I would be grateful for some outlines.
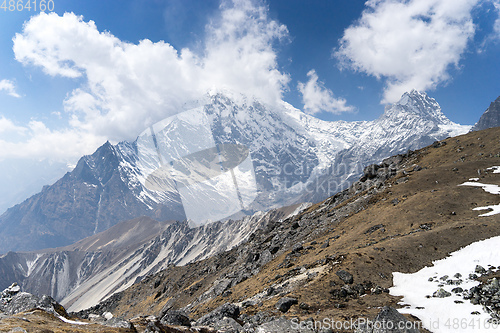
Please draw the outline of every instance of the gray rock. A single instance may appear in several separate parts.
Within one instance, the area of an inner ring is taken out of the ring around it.
[[[348,272],[344,270],[340,270],[336,272],[336,274],[344,283],[348,284],[352,284],[353,282],[353,275]]]
[[[123,328],[130,329],[132,328],[132,324],[126,320],[121,318],[114,317],[101,323],[102,324],[108,327],[119,328]]]
[[[303,245],[300,243],[298,243],[294,245],[292,249],[292,252],[294,253],[301,252],[299,251],[303,250]]]
[[[230,287],[232,283],[232,279],[223,279],[219,281],[214,282],[213,291],[216,296],[220,295]]]
[[[1,298],[7,298],[11,297],[16,294],[20,292],[21,290],[20,285],[19,287],[17,283],[13,283],[13,284],[4,290],[1,294]]]
[[[451,293],[447,291],[442,288],[440,288],[435,292],[433,293],[433,297],[438,298],[443,298],[451,296]]]
[[[306,302],[301,302],[299,306],[300,309],[305,310],[309,310],[310,308],[309,304],[305,303]]]
[[[225,317],[222,319],[217,321],[212,325],[218,332],[231,333],[236,333],[243,332],[244,330],[242,326],[234,319],[232,318]]]
[[[233,304],[229,303],[225,303],[225,304],[219,307],[207,314],[203,316],[196,321],[196,326],[208,326],[216,322],[221,320],[225,317],[237,319],[240,313],[240,308]]]
[[[355,333],[419,333],[419,330],[415,328],[418,324],[413,324],[409,321],[395,309],[391,307],[385,306],[379,313],[376,317],[373,322],[369,323],[370,324],[362,323],[355,331]]]
[[[271,320],[269,313],[268,313],[264,311],[259,311],[259,312],[252,316],[245,314],[240,315],[239,319],[240,319],[245,323],[244,328],[254,328],[262,324]]]
[[[283,297],[276,303],[275,307],[279,310],[284,313],[288,311],[292,305],[297,304],[298,304],[298,300],[295,298],[287,297]]]
[[[486,269],[480,265],[476,265],[475,272],[476,273],[480,274],[484,274],[486,273]]]
[[[178,310],[170,310],[162,317],[160,322],[165,325],[184,326],[190,327],[191,325],[191,321],[185,312]]]
[[[147,325],[147,326],[143,333],[161,333],[165,331],[160,328],[159,328],[157,324],[153,322],[149,322]]]
[[[12,333],[16,332],[23,333],[29,333],[26,330],[20,327],[16,327],[12,329],[8,332],[11,333],[12,331]]]
[[[1,311],[9,315],[13,315],[22,312],[37,308],[41,309],[48,312],[56,315],[65,314],[65,309],[51,297],[46,295],[39,297],[33,295],[25,292],[21,292],[16,288],[13,289],[17,291],[13,294],[13,290],[12,286],[3,291],[0,306],[0,311]],[[2,297],[5,295],[11,295],[11,297]]]

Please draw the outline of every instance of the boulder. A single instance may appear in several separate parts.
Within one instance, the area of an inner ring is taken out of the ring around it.
[[[224,317],[223,319],[215,321],[211,326],[219,332],[230,333],[237,333],[244,332],[243,328],[235,319],[227,317]]]
[[[292,305],[297,304],[298,304],[298,300],[295,298],[287,297],[283,297],[276,303],[275,307],[279,310],[284,313],[288,311]]]
[[[22,312],[30,310],[36,308],[38,308],[55,315],[60,315],[67,316],[65,309],[57,302],[51,297],[46,295],[39,297],[33,295],[25,292],[19,292],[8,299],[3,298],[0,304],[0,311],[1,311],[9,315],[13,315]]]
[[[344,270],[340,270],[336,272],[336,274],[344,283],[348,284],[352,284],[353,282],[353,275],[348,272]]]
[[[161,322],[163,325],[184,326],[190,327],[191,325],[191,321],[187,314],[185,312],[178,310],[170,310],[161,318]]]
[[[440,289],[433,293],[433,297],[440,298],[445,298],[451,296],[451,293],[447,291],[442,288],[440,288]]]
[[[196,326],[208,326],[216,322],[221,320],[225,317],[237,319],[240,313],[240,307],[230,303],[226,303],[221,306],[217,308],[209,313],[203,316],[196,321]]]

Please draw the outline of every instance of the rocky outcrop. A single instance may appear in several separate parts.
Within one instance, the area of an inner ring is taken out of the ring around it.
[[[276,307],[278,310],[284,313],[288,311],[292,305],[298,304],[298,299],[289,297],[283,297],[277,302]]]
[[[237,319],[240,313],[240,308],[233,304],[227,303],[206,314],[196,321],[196,325],[201,326],[207,326],[215,323],[227,317],[228,318]]]
[[[13,315],[22,312],[37,308],[56,315],[67,315],[65,309],[57,302],[52,298],[50,296],[44,295],[40,297],[21,291],[21,288],[15,283],[9,287],[2,291],[0,301],[0,311],[8,315]]]
[[[493,101],[480,118],[478,122],[472,127],[471,131],[477,131],[500,126],[500,95],[494,102]]]
[[[482,266],[481,269],[476,268],[476,272],[486,279],[486,281],[477,286],[475,286],[470,289],[463,292],[464,299],[468,300],[473,304],[478,305],[482,305],[485,312],[489,314],[492,322],[497,324],[500,323],[500,283],[498,277],[488,278],[489,274],[499,273],[500,269],[497,270],[493,265],[486,271]],[[471,274],[470,278],[476,279],[481,278],[476,274]]]
[[[184,326],[189,327],[191,326],[191,321],[189,317],[185,312],[178,310],[170,310],[161,318],[160,322],[164,325]]]

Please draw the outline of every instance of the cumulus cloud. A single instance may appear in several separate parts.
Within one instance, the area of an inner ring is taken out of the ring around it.
[[[25,24],[23,31],[15,36],[13,49],[17,60],[26,65],[39,66],[47,75],[81,79],[83,84],[71,92],[64,102],[64,108],[70,115],[70,128],[113,140],[132,139],[152,123],[181,111],[183,103],[198,98],[213,88],[220,89],[229,88],[234,91],[244,93],[270,103],[280,100],[290,78],[278,70],[277,56],[272,44],[288,37],[286,27],[268,18],[268,9],[264,5],[248,0],[235,0],[222,3],[219,17],[214,18],[207,27],[207,33],[202,51],[197,53],[189,49],[178,50],[168,43],[161,41],[155,43],[146,39],[136,44],[121,41],[110,33],[99,31],[94,21],[85,21],[83,17],[70,13],[59,16],[54,13],[40,13]]]
[[[28,130],[24,127],[15,125],[12,121],[8,119],[1,115],[0,120],[0,134],[13,134],[11,133],[18,134],[23,134]]]
[[[1,117],[0,120],[0,145],[2,148],[0,151],[0,160],[7,158],[28,158],[36,160],[42,160],[48,157],[53,161],[64,162],[73,161],[85,153],[90,153],[105,141],[105,137],[100,137],[90,133],[79,130],[70,129],[60,130],[50,130],[42,121],[32,120],[25,126],[17,126],[11,120]],[[13,138],[19,138],[19,140],[13,140]]]
[[[4,79],[0,81],[0,92],[3,91],[7,93],[9,95],[13,97],[19,98],[21,97],[16,91],[14,83],[12,81],[5,79]]]
[[[310,70],[307,74],[309,79],[307,83],[299,82],[298,89],[302,95],[305,113],[314,114],[324,111],[336,114],[344,112],[354,111],[354,107],[346,105],[346,100],[342,98],[335,98],[331,90],[327,89],[321,81],[318,81],[318,76],[314,70]]]
[[[475,27],[472,20],[471,11],[481,0],[411,0],[407,1],[389,0],[369,0],[359,20],[345,30],[339,46],[334,53],[343,68],[348,68],[385,80],[386,85],[382,103],[397,101],[403,93],[412,89],[429,90],[446,81],[450,78],[449,72],[450,66],[458,66],[462,55],[475,32]]]

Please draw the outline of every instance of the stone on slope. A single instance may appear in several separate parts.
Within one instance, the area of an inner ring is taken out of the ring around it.
[[[225,317],[236,319],[240,313],[240,307],[230,303],[226,303],[221,306],[217,308],[209,313],[203,316],[196,321],[196,326],[208,326],[217,322],[221,320]]]

